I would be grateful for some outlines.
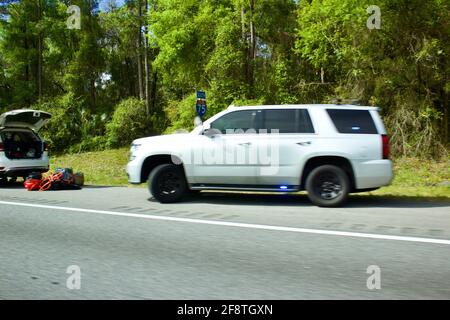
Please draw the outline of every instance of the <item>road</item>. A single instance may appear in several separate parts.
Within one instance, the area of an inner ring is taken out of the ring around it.
[[[305,196],[248,194],[203,193],[182,203],[162,205],[152,200],[145,188],[87,187],[80,191],[29,192],[17,186],[0,188],[0,299],[450,299],[450,202],[424,202],[413,198],[393,199],[378,197],[353,197],[348,207],[335,209],[318,208],[311,205]],[[79,266],[81,289],[70,290],[67,286],[68,266]],[[368,266],[379,266],[381,289],[368,290]]]

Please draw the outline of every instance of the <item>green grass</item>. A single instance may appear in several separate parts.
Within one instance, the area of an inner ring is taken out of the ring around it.
[[[444,181],[450,182],[450,159],[439,161],[419,159],[417,158],[401,158],[394,160],[394,179],[391,185],[370,193],[370,194],[396,196],[426,197],[443,198],[450,198],[450,186],[437,186]]]
[[[394,167],[395,177],[393,182],[390,186],[382,188],[369,194],[388,196],[399,196],[435,198],[446,198],[450,199],[450,186],[437,186],[440,182],[450,181],[450,159],[440,161],[426,160],[414,158],[402,158],[394,160]],[[77,172],[83,172],[85,175],[86,184],[101,185],[128,186],[125,168],[128,161],[128,148],[121,149],[66,155],[51,158],[51,169],[53,170],[58,167],[71,167]]]
[[[50,159],[51,171],[53,171],[57,168],[73,168],[74,172],[83,172],[85,176],[85,183],[91,185],[103,185],[126,186],[128,185],[125,169],[129,156],[129,148],[122,148],[124,149],[119,149],[96,152],[90,152],[78,154],[72,154],[54,157]]]

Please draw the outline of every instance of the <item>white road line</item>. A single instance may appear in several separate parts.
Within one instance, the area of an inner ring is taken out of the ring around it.
[[[67,211],[87,213],[93,213],[105,215],[126,217],[139,218],[153,220],[157,220],[181,222],[232,227],[241,228],[266,230],[288,232],[311,234],[327,235],[349,237],[400,241],[426,243],[450,245],[450,240],[414,237],[399,236],[375,234],[361,233],[338,231],[289,227],[254,224],[220,221],[207,220],[161,216],[142,214],[109,211],[77,208],[54,206],[27,203],[23,203],[0,201],[0,204],[15,206],[39,208],[46,209]]]

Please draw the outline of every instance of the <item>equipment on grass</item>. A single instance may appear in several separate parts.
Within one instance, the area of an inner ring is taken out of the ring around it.
[[[54,173],[50,174],[44,178],[39,174],[33,173],[29,175],[24,183],[25,188],[29,191],[37,191],[57,190],[76,189],[80,189],[84,184],[84,173],[79,173],[73,174],[72,168],[57,168]]]

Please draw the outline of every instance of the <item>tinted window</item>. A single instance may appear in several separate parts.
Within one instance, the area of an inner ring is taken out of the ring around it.
[[[227,133],[227,130],[242,130],[246,131],[249,129],[257,129],[257,120],[260,117],[261,111],[257,110],[244,110],[242,111],[238,111],[227,114],[214,121],[211,125],[211,129],[215,129],[220,130],[223,134]]]
[[[332,120],[336,127],[339,133],[362,134],[376,134],[378,133],[371,115],[368,110],[336,110],[328,109],[327,111]]]
[[[273,130],[279,130],[279,133],[314,133],[314,131],[308,111],[305,109],[272,109],[264,111],[264,118],[262,128],[267,129],[269,133]]]

